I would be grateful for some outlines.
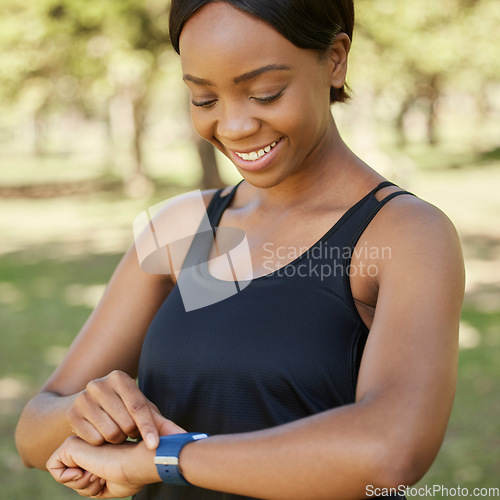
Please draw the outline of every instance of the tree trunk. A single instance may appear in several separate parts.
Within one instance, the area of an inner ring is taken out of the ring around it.
[[[131,173],[125,180],[124,190],[129,196],[136,197],[141,197],[151,195],[154,190],[154,185],[147,175],[144,163],[144,158],[143,154],[142,141],[144,131],[145,109],[145,100],[144,96],[133,92],[131,97],[132,123],[132,134],[131,141],[133,169]]]
[[[406,134],[405,123],[405,119],[407,114],[410,109],[413,102],[413,98],[408,98],[403,101],[400,107],[396,120],[397,143],[399,147],[404,148],[408,143],[408,139]]]
[[[132,113],[133,119],[132,128],[133,132],[132,139],[132,150],[133,166],[132,177],[142,177],[146,180],[148,178],[145,170],[142,145],[142,138],[144,130],[144,103],[141,97],[132,96]]]
[[[202,167],[202,189],[222,188],[225,185],[220,177],[217,165],[215,151],[213,145],[196,134],[195,135],[194,140],[195,140]]]
[[[151,193],[153,188],[152,183],[146,175],[144,164],[142,144],[142,138],[144,130],[144,110],[145,100],[143,95],[136,91],[132,86],[124,89],[110,101],[109,111],[111,130],[115,145],[128,144],[128,148],[130,156],[131,168],[128,172],[123,172],[122,176],[122,180],[125,192],[131,196],[143,196]]]
[[[36,157],[40,157],[44,155],[45,151],[45,125],[43,120],[47,103],[47,99],[41,106],[32,112],[29,122],[29,139],[32,155]]]
[[[115,167],[115,150],[113,125],[111,117],[110,109],[110,105],[108,101],[108,112],[105,121],[105,130],[106,148],[104,153],[105,155],[105,174],[112,175]]]
[[[440,96],[440,90],[439,79],[437,75],[435,75],[429,80],[429,84],[427,90],[428,107],[427,122],[427,140],[429,145],[434,146],[438,144],[437,127],[438,118],[437,111],[437,103]]]
[[[433,146],[437,145],[438,141],[437,134],[437,126],[436,128],[437,120],[437,115],[435,110],[436,106],[436,101],[431,99],[429,102],[429,108],[427,118],[427,141],[429,145]]]

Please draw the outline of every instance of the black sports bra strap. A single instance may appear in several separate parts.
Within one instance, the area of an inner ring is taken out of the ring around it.
[[[211,200],[207,209],[207,211],[213,227],[217,225],[224,211],[230,203],[234,196],[238,188],[244,179],[237,183],[229,193],[222,198],[221,195],[225,188],[221,188],[215,192]],[[401,191],[395,192],[388,195],[377,203],[377,211],[389,201],[395,197],[404,194],[415,196],[414,194],[403,190]],[[380,190],[386,187],[392,186],[399,187],[397,184],[389,181],[382,182],[370,192],[372,196]]]
[[[215,205],[217,204],[220,198],[220,195],[224,189],[225,188],[220,188],[222,189],[218,189],[213,195],[207,207],[207,212],[210,213]]]
[[[413,196],[417,196],[412,193],[407,191],[402,190],[390,194],[381,200],[379,201],[375,199],[376,204],[372,206],[371,211],[364,219],[362,223],[358,228],[354,235],[349,247],[353,249],[361,235],[372,220],[382,207],[387,203],[394,198],[398,196],[407,194]]]
[[[231,201],[235,194],[237,189],[244,179],[237,183],[229,193],[222,198],[221,195],[225,188],[221,188],[215,192],[207,208],[207,213],[213,227],[217,225],[221,217],[223,212],[227,207]]]
[[[242,179],[242,180],[238,182],[226,196],[224,196],[224,200],[227,204],[230,203],[230,202],[236,193],[237,190],[240,185],[243,181],[245,179]]]
[[[379,205],[377,205],[381,208],[384,205],[389,201],[398,196],[403,195],[407,195],[416,196],[416,195],[408,191],[402,190],[403,191],[398,191],[390,194],[381,200],[379,201]]]
[[[398,195],[408,194],[412,196],[417,196],[410,192],[405,190],[395,192],[391,193],[385,197],[381,200],[377,202],[377,211],[388,202]],[[397,187],[401,189],[399,185],[389,181],[385,181],[381,183],[370,193],[372,196],[380,190],[386,187],[392,186]]]
[[[386,187],[393,186],[400,187],[398,186],[392,182],[388,181],[383,181],[385,182],[381,182],[377,187],[372,190],[371,194],[374,194],[380,190]]]

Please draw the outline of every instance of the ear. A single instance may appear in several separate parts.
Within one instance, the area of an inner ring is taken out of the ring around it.
[[[346,33],[339,33],[336,37],[330,49],[329,56],[331,70],[330,79],[330,83],[332,87],[340,89],[345,85],[347,70],[348,55],[351,47],[351,41],[349,37]]]

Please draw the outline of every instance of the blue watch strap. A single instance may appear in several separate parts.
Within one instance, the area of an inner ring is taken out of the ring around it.
[[[156,452],[155,463],[159,475],[163,482],[171,485],[182,486],[192,486],[189,482],[185,480],[180,471],[178,465],[178,461],[181,450],[187,444],[194,441],[208,437],[206,433],[183,433],[160,437],[158,446]]]

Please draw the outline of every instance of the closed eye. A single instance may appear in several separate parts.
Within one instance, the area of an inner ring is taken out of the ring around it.
[[[279,99],[284,93],[285,89],[282,90],[276,94],[268,96],[260,97],[251,97],[249,98],[262,103],[270,103],[275,101]],[[212,107],[217,103],[217,99],[213,99],[204,101],[196,101],[193,99],[191,99],[191,102],[194,106],[203,108],[208,109]]]
[[[250,98],[253,99],[259,102],[264,103],[270,103],[275,101],[280,98],[283,94],[285,89],[282,89],[281,91],[276,94],[270,96],[260,97],[254,97]]]
[[[213,107],[217,101],[216,99],[206,101],[202,101],[198,102],[192,99],[191,102],[194,106],[199,107],[201,107],[207,109]]]

